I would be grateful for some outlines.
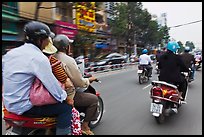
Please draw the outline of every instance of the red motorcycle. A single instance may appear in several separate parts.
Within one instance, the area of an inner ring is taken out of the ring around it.
[[[6,135],[55,135],[56,131],[55,124],[56,126],[56,121],[55,117],[45,117],[27,116],[19,115],[12,113],[8,112],[4,107],[3,110],[3,116],[2,116],[6,123],[7,127],[9,127],[10,128],[6,129]],[[96,120],[94,121],[90,121],[89,125],[91,129],[97,126],[101,120],[103,115],[104,107],[103,101],[101,97],[99,92],[97,91],[90,85],[88,88],[90,90],[86,90],[88,91],[96,95],[97,95],[99,101],[98,104],[98,116]],[[76,108],[80,113],[80,117],[81,123],[84,119],[85,113],[86,108],[82,107],[78,108],[76,106]],[[98,79],[96,82],[100,82]]]
[[[150,91],[150,97],[152,100],[150,108],[150,111],[155,118],[156,122],[159,123],[159,124],[164,122],[166,116],[171,116],[169,115],[174,114],[178,113],[178,109],[183,103],[187,103],[183,101],[181,101],[181,95],[178,90],[177,88],[178,87],[174,85],[163,81],[152,81],[152,84],[153,86]],[[187,96],[187,93],[186,94]]]

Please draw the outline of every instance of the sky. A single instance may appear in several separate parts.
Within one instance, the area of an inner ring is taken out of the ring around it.
[[[172,38],[176,40],[177,41],[181,41],[185,46],[186,41],[189,41],[194,43],[195,47],[203,48],[202,47],[202,21],[195,23],[189,24],[188,23],[194,22],[197,21],[202,20],[202,2],[142,2],[143,6],[143,10],[145,7],[151,15],[156,14],[159,18],[162,13],[166,13],[167,15],[167,26],[172,28],[169,30],[170,38]],[[178,27],[174,27],[171,26],[181,25],[183,24],[188,24],[189,25],[185,25]]]

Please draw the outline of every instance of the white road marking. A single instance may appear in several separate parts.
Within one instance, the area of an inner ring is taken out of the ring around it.
[[[146,86],[143,88],[143,90],[149,87],[150,86],[152,85],[150,84]]]

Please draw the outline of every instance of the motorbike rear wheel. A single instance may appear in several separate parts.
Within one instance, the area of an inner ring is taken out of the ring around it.
[[[142,84],[143,82],[143,76],[139,75],[139,83]]]
[[[98,113],[98,116],[96,120],[94,121],[90,121],[89,126],[89,127],[93,129],[94,128],[99,124],[102,118],[104,110],[104,104],[102,99],[99,95],[98,97],[98,101],[99,99],[98,104],[98,111],[97,109]]]
[[[163,113],[158,117],[155,117],[155,119],[158,124],[160,124],[164,123],[165,119],[165,117]]]

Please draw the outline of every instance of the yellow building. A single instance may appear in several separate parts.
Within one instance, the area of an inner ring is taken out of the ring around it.
[[[35,18],[35,14],[37,5],[37,2],[18,2],[19,11],[19,15],[22,17],[29,18],[29,19],[33,19]],[[53,8],[40,8],[38,13],[38,20],[44,22],[49,23],[53,23],[55,19],[55,9]],[[41,2],[41,3],[40,7],[54,7],[56,3],[57,2]]]
[[[83,30],[90,32],[94,32],[95,30],[95,2],[77,2],[75,6],[76,6],[76,22],[78,29]]]

